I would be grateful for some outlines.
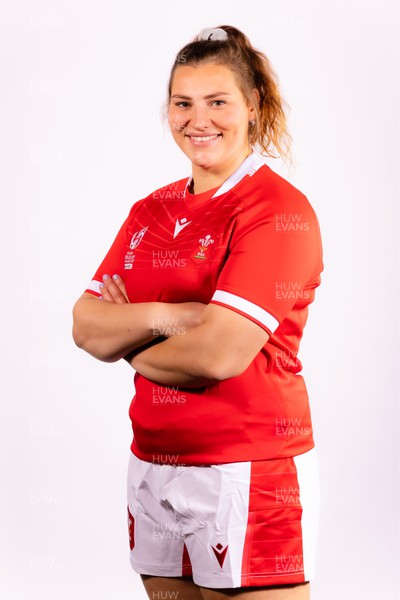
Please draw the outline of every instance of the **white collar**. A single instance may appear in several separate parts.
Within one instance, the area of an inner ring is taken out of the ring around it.
[[[242,180],[247,175],[251,176],[262,166],[266,164],[264,158],[257,152],[254,150],[241,164],[221,185],[213,195],[212,199],[223,194],[230,190]],[[187,181],[184,192],[184,197],[186,196],[186,192],[193,179],[192,174]]]

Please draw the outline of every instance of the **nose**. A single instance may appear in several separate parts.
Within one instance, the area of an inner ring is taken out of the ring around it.
[[[202,130],[208,127],[210,123],[210,119],[207,106],[193,106],[190,117],[190,123],[193,128]]]

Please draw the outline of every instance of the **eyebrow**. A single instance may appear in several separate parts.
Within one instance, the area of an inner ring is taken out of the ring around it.
[[[226,92],[215,92],[217,93],[210,94],[204,97],[206,99],[210,99],[218,96],[225,95],[232,95]],[[171,96],[171,100],[173,98],[181,98],[190,100],[192,98],[191,97],[184,95],[179,94],[175,94]]]

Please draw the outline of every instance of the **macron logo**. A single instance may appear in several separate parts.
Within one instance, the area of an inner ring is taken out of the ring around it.
[[[222,569],[225,559],[228,548],[228,545],[224,548],[221,543],[219,543],[215,546],[217,547],[211,546],[213,550],[219,564]]]
[[[178,219],[176,220],[175,229],[173,238],[175,239],[178,234],[188,225],[192,222],[188,222],[186,217],[181,219],[180,220]]]

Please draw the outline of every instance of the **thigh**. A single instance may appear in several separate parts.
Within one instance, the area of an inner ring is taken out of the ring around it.
[[[203,600],[203,597],[198,586],[195,584],[190,576],[184,577],[165,577],[146,575],[140,575],[148,597],[152,600],[159,598],[168,598],[180,600]]]
[[[310,584],[307,582],[305,583],[283,586],[261,587],[236,588],[230,589],[212,589],[200,587],[203,600],[224,600],[234,598],[238,600],[310,600]]]

